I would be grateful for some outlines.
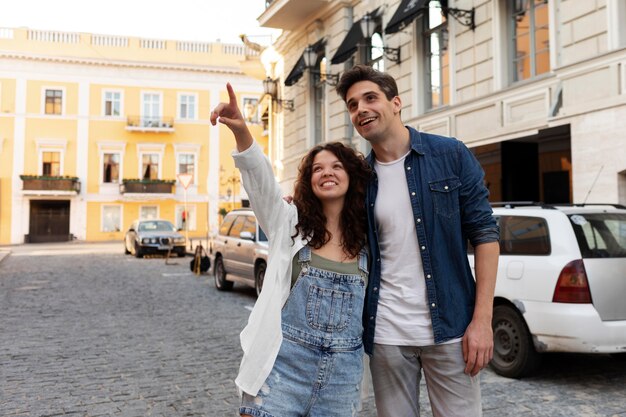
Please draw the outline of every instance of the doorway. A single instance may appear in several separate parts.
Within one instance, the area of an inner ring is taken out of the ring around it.
[[[541,202],[549,204],[572,203],[572,174],[570,125],[556,127],[542,130],[535,135],[525,137],[477,147],[471,149],[485,171],[485,181],[490,193],[490,202]]]
[[[70,200],[30,200],[30,222],[29,233],[26,237],[26,243],[34,243],[55,242],[70,241],[72,237],[69,231],[70,227]]]

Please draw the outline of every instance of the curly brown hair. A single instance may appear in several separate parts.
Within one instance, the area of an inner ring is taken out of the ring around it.
[[[331,234],[326,228],[326,217],[323,210],[321,201],[314,195],[311,182],[313,161],[318,153],[325,150],[334,154],[342,164],[349,177],[349,184],[345,199],[345,203],[341,213],[340,226],[343,236],[342,247],[344,251],[352,257],[356,257],[367,240],[367,226],[365,202],[365,196],[367,183],[372,174],[371,169],[361,154],[339,142],[330,142],[315,146],[305,156],[300,163],[298,176],[295,183],[294,202],[298,210],[298,222],[294,238],[299,235],[306,237],[313,248],[319,249],[330,240]]]

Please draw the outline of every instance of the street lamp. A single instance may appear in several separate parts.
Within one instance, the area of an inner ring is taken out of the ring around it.
[[[223,186],[229,185],[226,191],[227,197],[229,200],[232,195],[232,209],[235,210],[235,200],[236,194],[235,190],[236,185],[241,182],[240,177],[233,172],[231,176],[225,177],[223,175],[225,171],[224,171],[222,167],[221,172],[221,177],[220,184]]]
[[[368,12],[360,21],[360,27],[364,38],[371,39],[374,34],[378,24],[375,18]],[[381,46],[377,46],[376,49],[381,49],[386,58],[390,60],[399,64],[401,61],[400,48],[394,48]]]
[[[334,74],[326,72],[322,72],[319,68],[316,68],[316,64],[318,59],[318,51],[316,51],[312,45],[308,45],[305,49],[302,55],[305,69],[309,71],[312,74],[319,76],[321,80],[323,80],[331,86],[336,86],[338,82],[339,78],[339,74]]]
[[[268,76],[263,82],[264,93],[272,98],[272,100],[277,102],[281,107],[294,112],[295,107],[294,104],[294,100],[284,100],[278,98],[278,91],[277,80],[273,79]]]

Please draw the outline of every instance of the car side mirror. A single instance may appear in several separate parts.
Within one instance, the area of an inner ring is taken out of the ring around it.
[[[255,237],[253,233],[246,231],[244,231],[240,233],[239,237],[242,239],[244,239],[254,241],[255,239]]]

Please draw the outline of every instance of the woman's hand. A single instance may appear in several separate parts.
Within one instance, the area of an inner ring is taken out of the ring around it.
[[[241,152],[248,148],[253,144],[254,140],[248,129],[242,114],[237,103],[237,98],[233,89],[229,82],[226,86],[229,98],[229,103],[219,103],[210,115],[210,121],[213,126],[215,126],[218,120],[232,131],[235,136],[238,151]]]

